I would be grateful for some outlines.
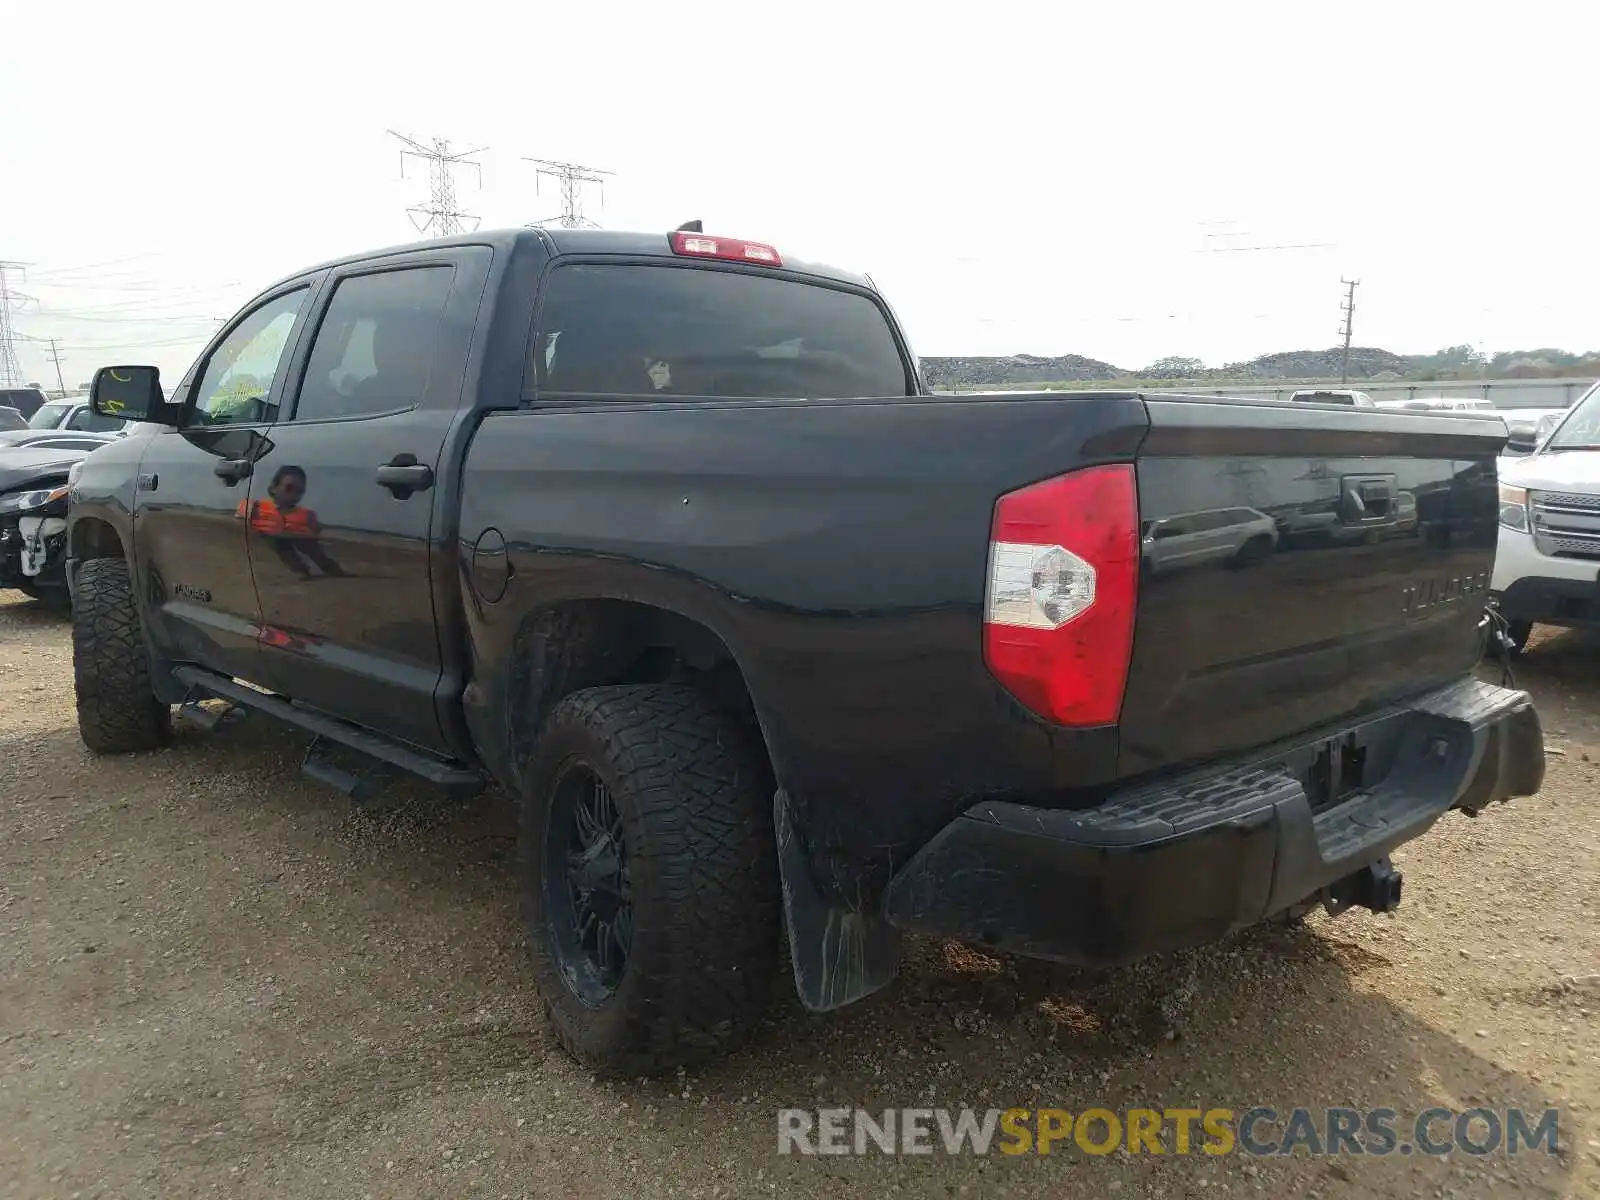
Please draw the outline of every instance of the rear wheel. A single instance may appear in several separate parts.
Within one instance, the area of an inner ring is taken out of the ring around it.
[[[717,1055],[741,1041],[766,1009],[778,963],[779,896],[764,760],[744,728],[695,689],[665,684],[591,688],[566,697],[549,715],[535,752],[522,805],[523,912],[534,971],[558,1040],[584,1065],[607,1074],[650,1074]]]
[[[150,667],[127,563],[119,558],[89,559],[78,568],[72,612],[74,680],[80,737],[91,752],[102,754],[150,750],[162,745],[170,736],[171,708],[157,699],[151,686]]]

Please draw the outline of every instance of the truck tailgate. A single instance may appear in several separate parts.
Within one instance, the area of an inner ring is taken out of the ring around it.
[[[1137,461],[1141,562],[1133,654],[1121,718],[1120,770],[1128,775],[1262,745],[1461,677],[1473,667],[1483,644],[1479,627],[1496,545],[1496,460],[1506,435],[1499,418],[1323,408],[1263,402],[1149,397],[1151,427]]]

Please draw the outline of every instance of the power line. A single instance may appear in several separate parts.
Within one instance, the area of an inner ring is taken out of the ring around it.
[[[159,314],[150,316],[122,315],[79,315],[69,310],[62,310],[40,307],[36,315],[60,321],[83,322],[101,324],[136,325],[149,324],[191,324],[213,320],[211,314]]]
[[[1205,251],[1211,253],[1228,253],[1295,250],[1333,247],[1334,243],[1298,243],[1294,244],[1285,244],[1242,246],[1204,247]]]
[[[17,334],[14,329],[12,318],[12,304],[25,298],[11,290],[7,272],[14,271],[25,275],[26,263],[0,260],[0,386],[20,386],[26,383],[16,349]]]
[[[434,138],[430,147],[390,129],[390,134],[406,147],[401,151],[401,176],[405,175],[405,161],[408,156],[422,159],[429,164],[430,200],[427,206],[411,206],[406,212],[419,233],[443,238],[467,230],[465,222],[471,221],[470,229],[476,229],[479,221],[478,216],[458,210],[453,171],[456,166],[469,166],[479,171],[479,184],[481,188],[481,165],[470,157],[482,152],[485,146],[470,151],[451,153],[447,139]]]
[[[91,287],[69,289],[49,284],[41,303],[52,311],[77,314],[94,313],[114,313],[132,311],[150,311],[154,308],[169,308],[184,304],[208,304],[236,296],[239,284],[235,283],[198,287],[174,288],[169,285],[153,284],[148,288],[122,289]],[[79,304],[72,301],[73,295],[80,292],[121,292],[131,290],[148,293],[138,298],[118,299]]]
[[[171,347],[176,346],[203,346],[209,339],[209,334],[185,336],[161,339],[146,338],[128,342],[103,341],[76,343],[60,343],[60,349],[65,352],[89,354],[108,350]],[[52,339],[38,338],[27,338],[31,341],[47,342]]]
[[[598,224],[583,215],[582,190],[585,183],[600,184],[602,207],[604,179],[614,174],[609,171],[573,163],[525,157],[524,161],[536,164],[536,194],[540,177],[548,176],[558,181],[561,195],[561,212],[559,216],[534,221],[532,225],[541,226],[553,223],[565,228],[599,228]]]
[[[1205,244],[1195,248],[1195,252],[1214,253],[1234,253],[1271,252],[1331,248],[1335,243],[1321,242],[1297,243],[1265,242],[1261,244],[1236,244],[1220,245],[1212,243],[1227,239],[1259,239],[1255,232],[1239,227],[1239,222],[1231,218],[1200,221],[1200,227],[1233,226],[1204,233]]]
[[[148,259],[154,255],[146,253],[94,263],[47,269],[36,273],[36,279],[41,280],[53,279],[65,275],[78,275],[86,273],[92,273],[98,276],[106,273],[105,269],[111,267]],[[128,272],[112,272],[112,274],[124,274]]]
[[[1340,308],[1345,318],[1340,333],[1343,338],[1343,348],[1341,362],[1341,383],[1348,382],[1348,368],[1353,330],[1354,298],[1355,288],[1359,285],[1359,280],[1346,280],[1341,277],[1341,283],[1346,289],[1346,296]]]

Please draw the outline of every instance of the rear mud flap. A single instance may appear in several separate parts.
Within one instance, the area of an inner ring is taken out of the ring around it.
[[[778,790],[774,799],[774,822],[789,943],[798,995],[808,1011],[827,1011],[854,1002],[886,986],[896,975],[900,959],[901,933],[880,914],[847,908],[822,895],[813,881],[804,847],[795,828],[786,791]]]

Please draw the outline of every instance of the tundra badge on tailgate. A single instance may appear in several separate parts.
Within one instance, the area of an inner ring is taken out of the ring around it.
[[[1488,588],[1489,576],[1486,571],[1471,575],[1438,577],[1414,582],[1402,588],[1402,612],[1410,614],[1458,600],[1466,596],[1483,592]]]

